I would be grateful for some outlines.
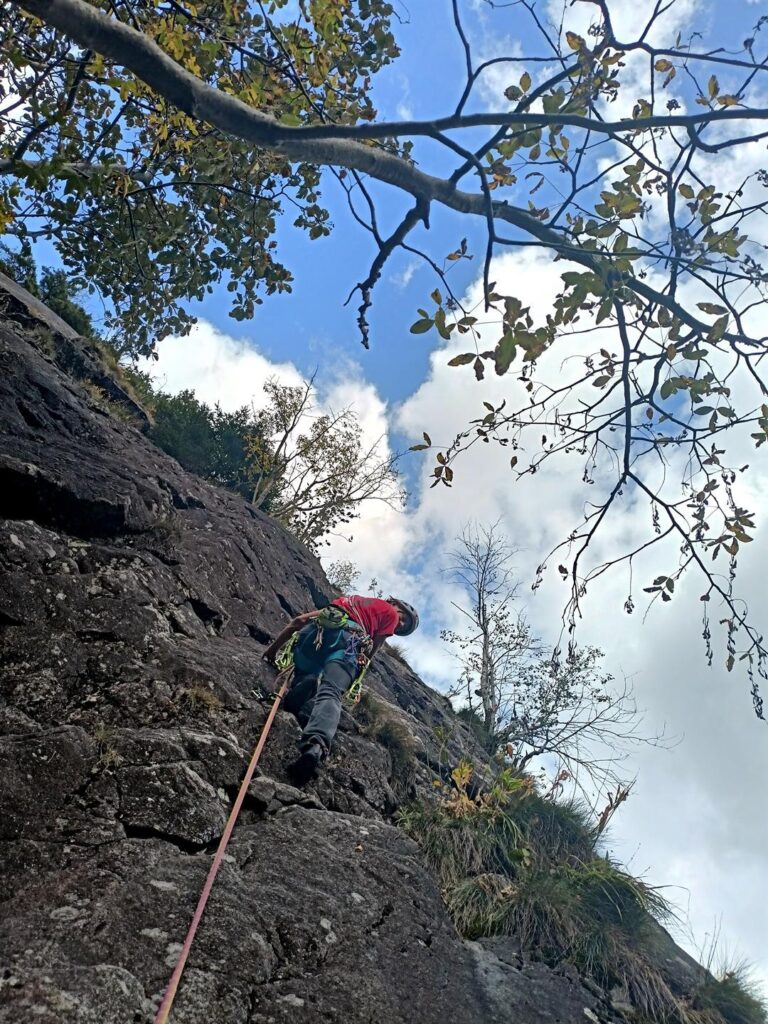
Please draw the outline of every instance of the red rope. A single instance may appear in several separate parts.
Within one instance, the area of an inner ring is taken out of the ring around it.
[[[196,933],[240,810],[278,708],[286,690],[290,673],[285,671],[283,681],[269,714],[241,785],[223,832],[177,962],[175,966],[161,1004],[157,1012],[154,1024],[167,1024],[170,1012],[185,965]]]

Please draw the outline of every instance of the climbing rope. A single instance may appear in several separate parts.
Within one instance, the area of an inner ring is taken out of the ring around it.
[[[280,686],[254,751],[223,832],[177,962],[175,966],[161,1004],[156,1015],[154,1024],[167,1024],[172,1006],[187,959],[216,877],[225,854],[230,837],[277,711],[293,675],[292,653],[297,634],[295,634],[279,654],[276,660],[277,667],[281,670],[275,682]]]

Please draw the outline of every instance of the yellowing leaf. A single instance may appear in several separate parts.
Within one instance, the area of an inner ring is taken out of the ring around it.
[[[672,69],[672,65],[670,61],[666,59],[661,58],[655,62],[654,67],[656,71],[661,72],[666,72]]]
[[[709,80],[708,85],[708,93],[710,98],[714,98],[718,95],[719,91],[719,83],[717,77],[714,75],[712,75]]]
[[[737,96],[731,94],[727,94],[718,97],[717,101],[719,105],[725,107],[729,107],[737,105],[739,101]]]
[[[568,31],[566,34],[566,40],[570,48],[575,51],[582,49],[585,45],[584,39],[575,33]]]
[[[727,313],[727,309],[719,305],[705,302],[697,303],[698,308],[707,314],[716,315],[721,315]]]
[[[524,72],[520,79],[520,88],[522,89],[523,93],[527,93],[530,88],[531,84],[531,77],[528,72]]]

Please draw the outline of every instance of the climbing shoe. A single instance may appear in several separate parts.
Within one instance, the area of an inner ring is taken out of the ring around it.
[[[298,786],[306,784],[313,776],[323,757],[323,748],[319,743],[313,742],[303,750],[297,759],[288,766],[287,772],[292,782]]]

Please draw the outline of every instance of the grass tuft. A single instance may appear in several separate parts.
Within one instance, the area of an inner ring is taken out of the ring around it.
[[[597,853],[598,830],[592,815],[578,803],[541,798],[532,779],[505,768],[489,791],[478,794],[471,780],[472,767],[464,762],[452,772],[453,787],[441,787],[438,800],[413,805],[400,812],[399,823],[420,845],[426,862],[438,875],[449,912],[460,934],[470,939],[493,935],[515,935],[523,949],[551,964],[568,961],[607,990],[621,988],[644,1019],[682,1024],[768,1024],[763,1018],[694,1017],[669,987],[662,966],[654,963],[644,940],[654,920],[659,922],[673,916],[672,908],[661,892]]]
[[[741,963],[729,969],[722,970],[718,977],[707,976],[695,994],[691,1004],[696,1012],[696,1024],[768,1024],[768,1006],[758,987],[750,977],[750,973],[746,964]]]
[[[219,710],[222,706],[220,699],[215,695],[211,689],[203,685],[195,685],[191,687],[183,690],[181,694],[181,699],[186,706],[195,711],[204,712],[212,714]]]

